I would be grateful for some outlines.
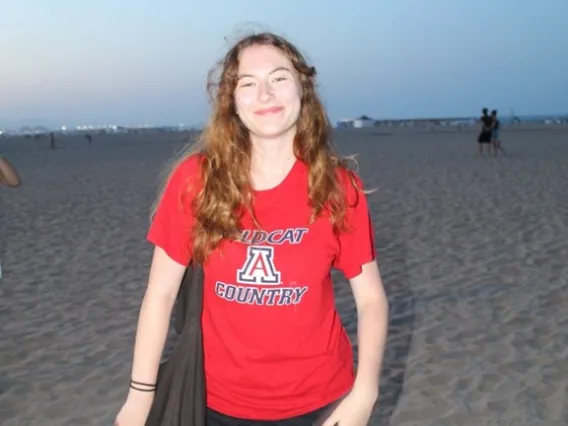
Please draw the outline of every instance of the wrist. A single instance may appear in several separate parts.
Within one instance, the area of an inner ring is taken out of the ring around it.
[[[376,400],[379,394],[379,385],[378,381],[374,380],[365,379],[358,377],[355,380],[352,390],[352,393],[363,396],[367,399]]]
[[[155,392],[145,392],[130,388],[127,397],[127,401],[146,402],[150,403],[154,400]]]

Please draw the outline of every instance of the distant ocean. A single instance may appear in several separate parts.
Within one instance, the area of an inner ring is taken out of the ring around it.
[[[536,115],[516,116],[516,117],[509,115],[501,115],[500,118],[503,122],[512,122],[516,118],[523,122],[535,123],[536,122],[542,122],[548,120],[568,120],[568,114],[550,114],[548,115]]]
[[[499,118],[502,122],[507,123],[518,121],[525,123],[541,123],[548,120],[568,120],[568,114],[553,114],[531,115],[514,115],[510,113],[506,114],[500,113]],[[433,117],[430,119],[434,120],[439,119],[443,121],[456,121],[462,122],[475,121],[480,117],[478,116],[447,117],[443,118]],[[426,118],[416,117],[415,120],[420,120]],[[412,121],[413,119],[409,118],[403,120]]]

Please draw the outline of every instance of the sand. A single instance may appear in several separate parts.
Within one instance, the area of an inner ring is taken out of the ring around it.
[[[568,423],[568,228],[568,128],[515,128],[502,131],[508,158],[475,158],[474,131],[365,129],[337,131],[338,144],[345,153],[360,152],[360,172],[368,187],[378,188],[369,199],[376,230],[379,261],[391,306],[390,332],[379,398],[372,425],[564,425]],[[91,147],[83,138],[60,138],[61,149],[49,152],[46,138],[37,141],[0,139],[0,149],[20,169],[24,184],[19,190],[0,189],[4,278],[0,281],[0,415],[2,426],[45,425],[110,425],[126,395],[137,315],[147,277],[151,248],[144,238],[148,223],[148,212],[162,167],[186,137],[179,134],[96,135]],[[347,282],[336,276],[337,301],[342,318],[355,343],[356,314]]]

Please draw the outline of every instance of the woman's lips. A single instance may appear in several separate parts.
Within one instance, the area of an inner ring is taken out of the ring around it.
[[[258,115],[265,115],[274,114],[278,113],[283,110],[283,107],[269,107],[271,108],[260,109],[255,111],[255,114]]]

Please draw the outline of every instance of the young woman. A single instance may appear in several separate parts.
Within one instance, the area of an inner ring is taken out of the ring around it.
[[[158,200],[148,238],[155,246],[148,284],[139,319],[131,380],[154,385],[172,309],[184,271],[191,261],[203,263],[205,275],[202,322],[209,426],[266,425],[310,426],[323,411],[338,400],[324,426],[366,425],[378,395],[378,382],[386,337],[388,305],[375,258],[373,232],[366,197],[359,179],[330,148],[330,123],[315,90],[315,72],[292,44],[275,34],[263,33],[244,38],[231,48],[221,63],[221,74],[213,89],[213,112],[198,150],[185,155],[176,163]],[[358,313],[358,370],[354,374],[352,348],[335,307],[330,268],[340,269],[350,281]],[[131,389],[115,423],[120,426],[142,426],[152,403],[152,393]]]
[[[497,115],[497,110],[493,110],[491,113],[491,117],[493,121],[492,128],[492,132],[491,139],[494,151],[494,156],[497,156],[500,150],[505,156],[506,152],[501,145],[500,130],[501,123]]]

